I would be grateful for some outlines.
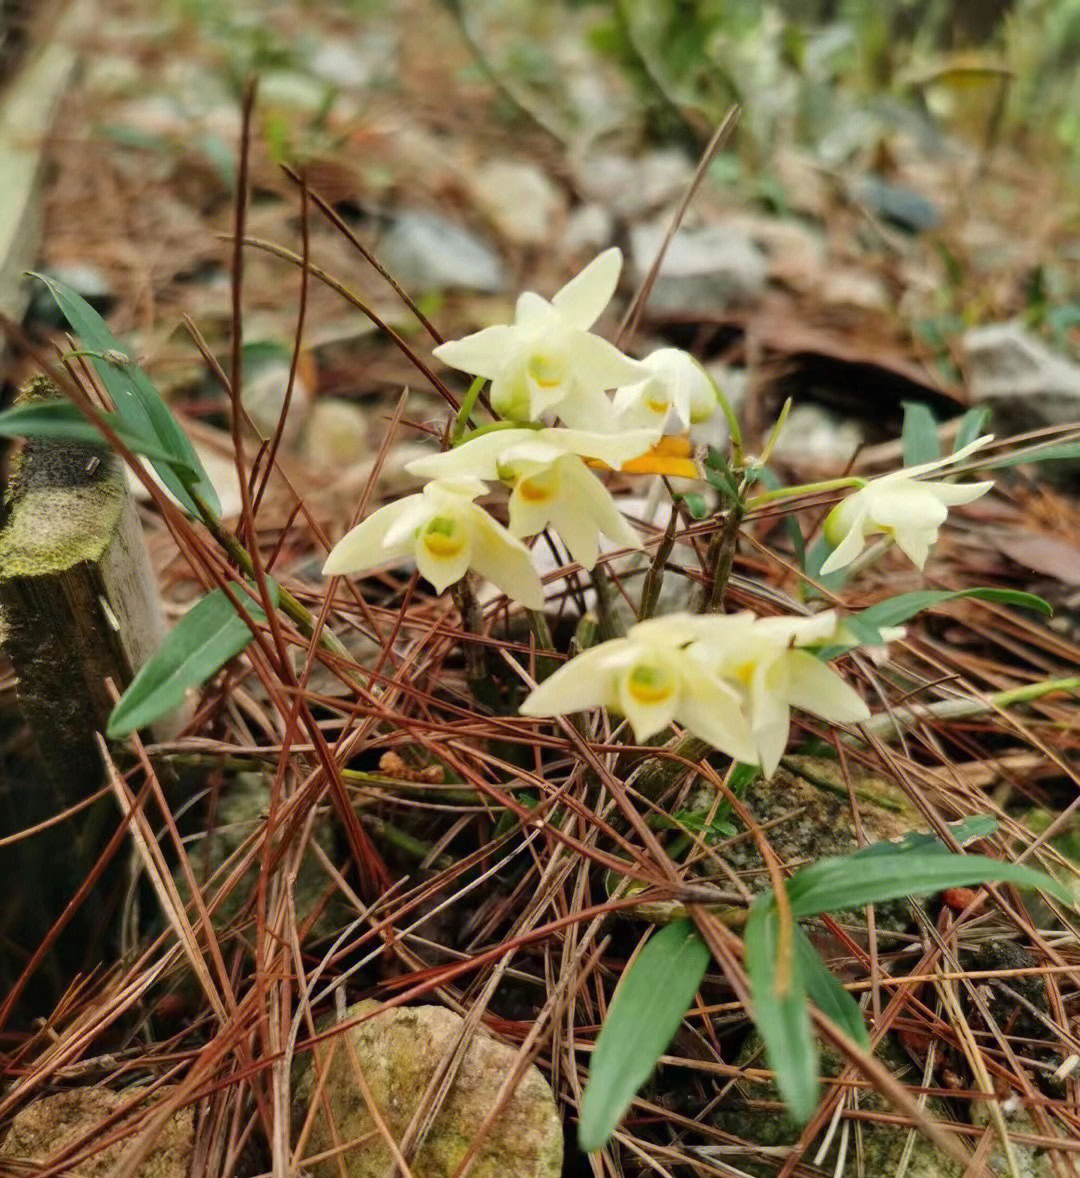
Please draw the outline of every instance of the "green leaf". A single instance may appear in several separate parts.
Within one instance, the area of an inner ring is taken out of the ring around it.
[[[954,452],[960,450],[981,436],[986,422],[990,415],[990,409],[986,406],[981,406],[969,410],[961,420],[954,444]]]
[[[181,705],[188,690],[203,683],[253,640],[252,634],[220,587],[208,594],[186,613],[167,636],[161,646],[139,671],[112,711],[107,726],[107,737],[118,738],[147,726]],[[265,614],[253,600],[243,599],[246,610],[257,621],[265,621]],[[277,604],[277,585],[270,581],[271,599]]]
[[[199,512],[189,490],[195,492],[215,515],[220,515],[220,504],[209,478],[188,438],[145,373],[132,361],[118,363],[106,358],[108,354],[124,357],[124,350],[95,310],[73,289],[50,277],[32,274],[47,287],[88,353],[102,353],[88,357],[115,406],[118,418],[134,437],[154,438],[167,459],[153,459],[152,464],[163,482],[187,511],[196,516]]]
[[[1080,443],[1063,443],[1025,449],[997,458],[977,462],[977,469],[982,470],[990,470],[1008,468],[1023,464],[1029,464],[1054,460],[1075,460],[1080,457]]]
[[[881,855],[892,855],[900,851],[924,850],[928,848],[942,849],[943,844],[936,834],[929,832],[911,832],[898,839],[875,843],[854,852],[863,860]],[[996,819],[989,815],[974,815],[948,825],[953,835],[961,845],[989,836],[996,831],[998,824]]]
[[[954,854],[941,843],[915,848],[902,843],[878,844],[844,857],[825,858],[797,872],[786,885],[794,917],[799,918],[917,895],[925,895],[951,887],[969,886],[992,882],[1009,882],[1043,891],[1066,904],[1074,903],[1069,890],[1057,881],[1037,870],[1018,864],[1000,861],[986,856]]]
[[[965,598],[970,598],[1022,607],[1047,615],[1052,615],[1052,608],[1046,601],[1036,595],[1014,590],[977,587],[956,591],[919,591],[899,595],[879,603],[844,619],[843,626],[863,644],[875,645],[881,641],[880,629],[901,624],[924,610],[945,602]]]
[[[63,400],[53,400],[18,404],[0,413],[0,436],[12,438],[22,437],[52,440],[67,440],[102,447],[106,447],[106,440],[98,429],[71,403]],[[173,461],[154,440],[131,431],[119,418],[117,414],[105,413],[104,417],[129,449],[144,456],[162,461]]]
[[[926,405],[918,402],[903,402],[904,418],[902,432],[904,466],[913,466],[938,460],[941,456],[936,420]]]
[[[699,493],[678,494],[675,498],[682,501],[691,517],[695,520],[705,519],[709,512],[709,508],[704,496]]]
[[[777,974],[779,939],[779,915],[773,894],[769,892],[757,898],[750,910],[744,936],[745,963],[754,1010],[754,1021],[764,1043],[768,1062],[775,1074],[777,1086],[793,1118],[804,1124],[814,1112],[818,1098],[817,1047],[813,1036],[800,957],[794,955],[789,963],[786,993],[777,993]]]
[[[711,955],[689,919],[674,922],[656,934],[621,980],[596,1043],[581,1107],[578,1144],[585,1153],[600,1149],[610,1137],[641,1085],[646,1081],[677,1030],[704,977]]]
[[[866,1050],[870,1049],[870,1038],[859,1005],[829,969],[802,929],[795,924],[793,946],[796,963],[808,995],[818,1008],[843,1030],[850,1037]]]

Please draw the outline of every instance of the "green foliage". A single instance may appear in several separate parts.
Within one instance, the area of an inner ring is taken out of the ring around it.
[[[100,446],[105,443],[101,433],[72,403],[62,400],[18,404],[0,413],[0,436],[10,438],[34,438],[52,440],[66,440]],[[138,434],[127,427],[118,414],[106,413],[104,417],[125,445],[134,452],[184,471],[187,475],[194,475],[194,471],[161,447],[155,439]]]
[[[153,439],[152,445],[167,458],[150,460],[152,465],[165,485],[191,515],[200,515],[191,493],[196,493],[215,515],[220,515],[220,505],[215,491],[192,445],[146,374],[129,358],[98,313],[73,289],[56,279],[34,274],[47,287],[74,331],[81,339],[90,362],[115,406],[117,419],[133,438]]]
[[[181,706],[187,691],[206,681],[253,640],[253,634],[220,587],[207,595],[188,611],[168,635],[162,645],[139,671],[114,708],[108,721],[107,736],[118,738],[145,727]],[[245,608],[255,622],[265,621],[265,614],[253,600],[244,599]],[[272,600],[277,604],[277,585],[270,581]]]
[[[623,979],[597,1042],[583,1104],[581,1135],[583,1149],[600,1149],[669,1043],[708,968],[708,949],[689,921],[684,920],[667,927],[652,940]],[[807,998],[865,1049],[870,1042],[857,1004],[831,973],[801,929],[793,923],[786,959],[779,959],[784,945],[775,895],[770,891],[759,896],[751,907],[744,935],[745,961],[754,1007],[753,1016],[781,1093],[793,1117],[803,1123],[811,1117],[817,1101],[817,1049],[813,1038]],[[785,885],[791,914],[794,920],[956,887],[1003,881],[1041,890],[1067,905],[1072,902],[1069,888],[1035,869],[985,856],[955,854],[932,834],[914,833],[899,840],[874,844],[846,856],[823,859],[796,872]],[[950,827],[960,843],[992,834],[997,822],[988,816],[973,816]]]
[[[941,456],[936,420],[926,405],[919,402],[903,402],[904,418],[902,432],[904,466],[914,466],[938,460]]]
[[[711,955],[689,920],[679,920],[655,935],[623,977],[593,1051],[589,1080],[582,1101],[578,1143],[586,1153],[603,1147],[642,1084],[646,1081],[678,1027],[704,977]]]

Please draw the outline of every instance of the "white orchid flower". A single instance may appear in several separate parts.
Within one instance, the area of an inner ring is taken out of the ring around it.
[[[626,637],[605,642],[576,656],[537,687],[520,706],[520,713],[529,716],[555,716],[602,706],[625,715],[637,740],[642,743],[674,722],[736,760],[754,760],[754,744],[736,693],[694,656],[692,642],[694,617],[677,613],[665,618],[646,621],[631,628]]]
[[[810,617],[781,616],[758,619],[752,613],[694,618],[695,644],[691,652],[739,694],[753,738],[754,754],[745,760],[759,764],[768,778],[775,772],[788,742],[792,706],[833,723],[853,723],[869,719],[869,708],[852,687],[822,661],[801,647],[827,644],[835,640],[840,626],[835,612],[829,611]]]
[[[590,330],[614,294],[622,263],[622,253],[615,247],[599,255],[549,301],[532,292],[524,292],[517,301],[514,324],[491,326],[461,339],[436,346],[434,355],[449,366],[491,380],[490,399],[494,410],[504,418],[517,421],[536,420],[554,411],[568,426],[607,429],[611,422],[611,402],[604,391],[642,379],[642,367]]]
[[[685,429],[708,422],[715,416],[719,406],[717,391],[711,379],[697,360],[687,352],[676,348],[661,348],[640,361],[649,372],[643,381],[617,389],[614,399],[615,418],[621,428],[638,428],[651,425],[657,428]]]
[[[615,468],[647,452],[656,438],[656,430],[642,430],[610,435],[552,428],[539,430],[502,430],[483,435],[452,450],[409,462],[406,469],[427,478],[466,475],[482,479],[502,479],[513,486],[509,504],[510,534],[520,537],[536,534],[551,524],[563,539],[573,559],[590,571],[599,556],[599,537],[602,533],[623,546],[640,547],[640,538],[621,513],[609,491],[582,459],[588,457]]]
[[[441,593],[473,568],[510,597],[533,609],[543,608],[544,591],[527,548],[472,501],[486,490],[484,483],[472,477],[431,481],[420,494],[408,496],[381,508],[346,534],[330,553],[323,569],[324,576],[361,572],[404,556],[413,556],[421,574]]]
[[[829,574],[852,563],[861,553],[868,536],[887,534],[920,570],[925,566],[929,551],[946,519],[949,507],[973,502],[992,488],[992,481],[964,484],[920,480],[920,476],[957,463],[992,440],[992,435],[985,435],[943,459],[903,469],[870,481],[836,506],[825,519],[824,536],[835,548],[821,568],[821,574]]]

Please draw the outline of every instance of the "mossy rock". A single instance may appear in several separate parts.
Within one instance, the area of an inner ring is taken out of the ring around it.
[[[781,1100],[772,1081],[746,1081],[737,1085],[732,1098],[714,1115],[715,1126],[756,1146],[774,1149],[796,1143],[802,1127],[781,1112],[751,1107],[754,1102]],[[853,1139],[848,1145],[845,1167],[835,1178],[854,1178],[859,1174],[876,1177],[895,1174],[912,1132],[905,1127],[862,1121],[853,1123],[848,1132],[861,1134],[861,1146],[857,1150]],[[904,1178],[963,1178],[964,1168],[945,1156],[926,1138],[916,1134]],[[890,1039],[877,1050],[877,1056],[897,1077],[911,1084],[920,1082],[905,1054]],[[762,1066],[763,1048],[759,1037],[751,1034],[737,1060],[743,1066]],[[749,1149],[747,1158],[732,1162],[747,1174],[766,1178],[776,1173],[776,1165],[755,1162]],[[860,1091],[858,1106],[863,1111],[892,1112],[890,1104],[875,1091]],[[823,1075],[836,1076],[843,1068],[842,1060],[835,1052],[825,1048],[819,1066]],[[840,1132],[835,1133],[824,1160],[820,1164],[823,1173],[834,1174],[840,1146]],[[924,1107],[928,1115],[938,1120],[950,1119],[942,1101],[930,1097]],[[820,1141],[805,1152],[808,1159],[815,1157]]]
[[[131,1091],[116,1092],[100,1087],[79,1087],[54,1093],[35,1100],[16,1114],[0,1149],[0,1172],[22,1173],[23,1169],[8,1168],[3,1162],[17,1162],[36,1167],[47,1167],[54,1156],[99,1128],[101,1138],[115,1134],[116,1124],[105,1127],[104,1122],[132,1097]],[[144,1161],[134,1170],[123,1170],[133,1178],[188,1178],[194,1148],[193,1108],[187,1107],[177,1111],[169,1118]],[[63,1172],[71,1178],[103,1178],[116,1172],[138,1131],[134,1129],[132,1135],[108,1146]],[[144,1118],[147,1113],[137,1110],[121,1124],[129,1124],[137,1117]],[[165,1093],[159,1092],[155,1099],[160,1100]]]
[[[383,1010],[377,1001],[364,1001],[348,1010],[347,1018],[373,1013],[367,1021],[320,1043],[296,1086],[298,1120],[305,1119],[316,1088],[316,1074],[327,1077],[304,1153],[309,1157],[334,1149],[334,1143],[357,1142],[341,1154],[306,1165],[313,1178],[383,1178],[392,1159],[389,1150],[374,1123],[354,1070],[359,1066],[377,1108],[396,1141],[401,1140],[438,1065],[454,1049],[464,1021],[456,1014],[436,1005]],[[499,1089],[516,1063],[517,1051],[479,1030],[471,1038],[450,1090],[410,1167],[415,1178],[449,1178],[465,1156],[485,1119],[495,1106]],[[530,1066],[483,1142],[469,1172],[471,1178],[557,1178],[562,1173],[563,1131],[553,1093],[538,1068]]]
[[[1011,1145],[1012,1158],[1016,1165],[1016,1178],[1050,1178],[1055,1172],[1051,1152],[1031,1145],[1017,1143],[1013,1141]],[[973,1124],[980,1127],[990,1126],[996,1143],[990,1150],[989,1165],[996,1171],[1003,1174],[1012,1174],[1005,1152],[995,1128],[990,1105],[982,1100],[972,1105],[971,1118]],[[1010,1136],[1014,1133],[1037,1136],[1041,1135],[1025,1110],[1010,1108],[1010,1102],[1006,1101],[1001,1105],[1006,1128]]]

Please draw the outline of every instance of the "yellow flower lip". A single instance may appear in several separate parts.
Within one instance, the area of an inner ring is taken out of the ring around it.
[[[687,435],[673,435],[660,438],[645,454],[623,463],[620,469],[625,473],[634,474],[656,474],[695,479],[700,477],[700,472],[692,457],[694,447]]]
[[[642,705],[653,705],[668,699],[674,694],[675,684],[671,675],[666,669],[645,664],[640,664],[631,671],[627,681],[627,690]]]
[[[423,536],[423,541],[428,550],[436,557],[448,557],[460,553],[465,544],[463,538],[456,536],[449,536],[438,533],[428,533]]]
[[[528,502],[537,503],[545,502],[552,498],[551,489],[532,479],[524,478],[518,483],[517,488],[521,497]]]

